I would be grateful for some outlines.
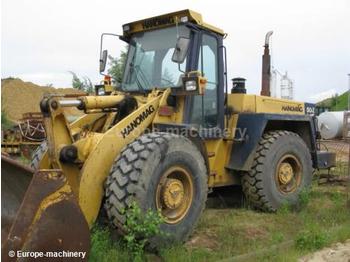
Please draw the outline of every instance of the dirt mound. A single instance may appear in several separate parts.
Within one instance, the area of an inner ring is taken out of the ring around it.
[[[71,88],[58,88],[41,86],[34,84],[30,82],[25,82],[19,79],[8,78],[10,79],[1,79],[1,85],[2,109],[6,112],[9,119],[13,121],[16,121],[22,118],[22,114],[28,112],[40,112],[39,104],[45,93],[46,94],[65,94],[82,93],[81,91]],[[66,110],[67,115],[73,116],[77,116],[82,114],[82,112],[74,108],[70,108]]]

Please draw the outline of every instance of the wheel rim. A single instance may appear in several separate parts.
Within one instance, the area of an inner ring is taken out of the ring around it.
[[[278,189],[281,193],[286,194],[292,193],[296,191],[299,186],[301,182],[302,172],[302,166],[298,158],[293,155],[289,154],[284,156],[279,160],[279,161],[277,165],[275,177],[275,181]]]
[[[179,166],[175,166],[168,169],[161,178],[159,183],[157,187],[156,198],[156,205],[157,209],[161,211],[161,213],[164,218],[165,222],[169,224],[173,224],[177,223],[183,219],[188,212],[192,202],[193,198],[193,184],[191,176],[187,170]]]

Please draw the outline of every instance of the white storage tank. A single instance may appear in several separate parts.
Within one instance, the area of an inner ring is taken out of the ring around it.
[[[344,111],[336,111],[332,112],[325,112],[321,113],[318,117],[318,128],[323,139],[333,139],[337,138],[342,137],[343,127],[344,115]]]

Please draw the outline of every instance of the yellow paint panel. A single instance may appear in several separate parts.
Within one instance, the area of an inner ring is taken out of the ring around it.
[[[210,187],[230,185],[237,183],[236,178],[229,171],[225,169],[226,163],[228,163],[230,157],[230,153],[232,145],[232,141],[223,140],[222,138],[217,140],[206,140],[205,143],[207,150],[208,154],[213,155],[212,157],[209,157],[209,163],[210,171],[208,185]]]
[[[124,36],[129,36],[135,33],[144,31],[153,30],[175,25],[181,22],[181,18],[186,16],[190,22],[200,25],[209,30],[215,32],[219,34],[224,35],[224,31],[216,27],[203,22],[201,14],[191,10],[188,9],[175,12],[162,15],[140,20],[123,25],[123,29],[125,26],[129,26],[131,28],[127,31],[124,31]]]
[[[107,113],[97,113],[95,114],[86,114],[80,117],[72,123],[71,122],[70,127],[72,135],[74,135],[78,133],[84,128],[87,126],[91,126],[91,124],[95,122],[98,119],[103,117]]]
[[[305,110],[303,102],[294,101],[290,100],[274,98],[265,96],[261,96],[242,94],[228,94],[228,104],[234,109],[234,113],[250,112],[261,113],[281,114],[285,114],[304,115]]]
[[[235,113],[244,112],[255,112],[256,110],[255,103],[256,103],[255,99],[255,95],[239,94],[228,94],[228,105],[232,107]]]
[[[302,115],[306,114],[305,113],[304,103],[300,102],[282,99],[278,99],[264,96],[256,96],[256,112],[259,113],[264,113],[283,114]]]

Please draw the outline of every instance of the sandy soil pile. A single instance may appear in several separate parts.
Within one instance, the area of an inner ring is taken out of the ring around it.
[[[40,112],[39,103],[43,97],[43,95],[47,93],[52,94],[67,94],[78,93],[81,91],[71,88],[58,88],[48,87],[36,85],[30,82],[24,82],[19,79],[14,79],[1,79],[1,89],[2,109],[4,109],[8,116],[8,118],[14,121],[21,119],[23,113],[30,112]],[[74,108],[70,108],[66,111],[67,115],[81,115],[82,112]]]

